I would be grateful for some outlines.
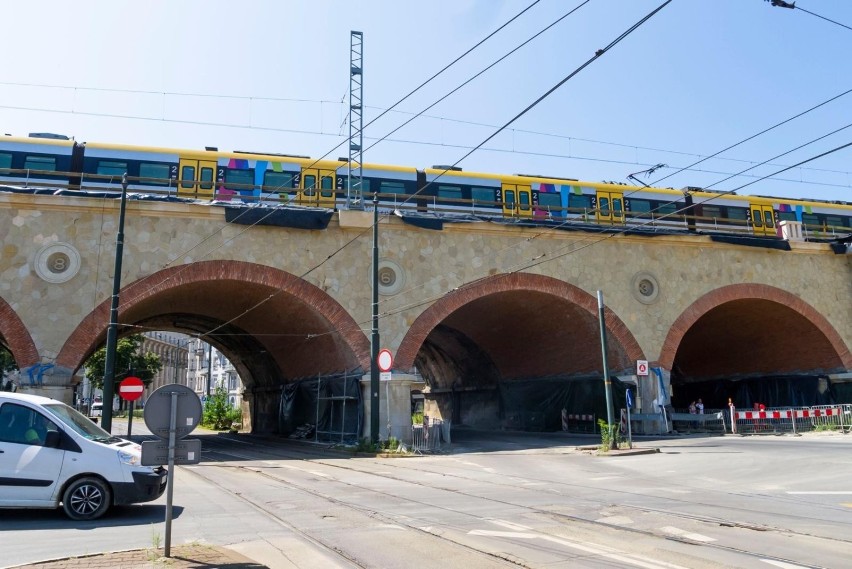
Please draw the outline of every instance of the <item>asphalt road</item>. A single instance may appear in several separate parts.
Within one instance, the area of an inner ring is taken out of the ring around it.
[[[814,433],[801,437],[675,437],[637,440],[638,446],[660,448],[659,454],[599,457],[576,449],[595,440],[562,434],[521,434],[454,431],[451,453],[411,458],[361,457],[302,443],[254,437],[202,434],[202,464],[177,468],[172,543],[203,542],[230,546],[271,567],[309,567],[442,568],[528,567],[532,568],[593,567],[692,568],[715,567],[847,567],[852,549],[852,486],[848,475],[852,461],[852,435]],[[90,523],[73,522],[52,511],[6,511],[0,521],[0,563],[6,566],[69,555],[156,545],[164,539],[165,497],[153,503],[116,509],[104,519]]]

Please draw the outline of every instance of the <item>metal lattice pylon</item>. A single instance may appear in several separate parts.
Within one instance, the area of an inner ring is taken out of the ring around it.
[[[350,90],[349,94],[350,104],[349,137],[349,158],[347,172],[346,205],[347,209],[364,209],[364,205],[362,193],[363,183],[363,133],[362,129],[363,121],[363,33],[358,31],[350,31]]]

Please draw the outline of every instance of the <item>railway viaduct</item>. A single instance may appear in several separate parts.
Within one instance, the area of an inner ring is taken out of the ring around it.
[[[635,377],[637,360],[647,360],[660,375],[638,378],[641,408],[649,410],[663,387],[676,398],[712,381],[798,374],[843,378],[852,370],[852,255],[835,253],[827,244],[795,242],[786,250],[719,242],[703,235],[637,235],[568,231],[492,223],[446,223],[440,230],[415,226],[391,214],[380,222],[381,293],[379,302],[381,345],[395,353],[393,378],[423,379],[428,411],[468,424],[496,427],[505,418],[507,398],[501,387],[603,376],[596,290],[605,294],[608,369],[619,378]],[[281,386],[298,379],[342,372],[369,373],[371,304],[371,212],[335,212],[326,228],[313,230],[226,222],[224,207],[189,203],[128,200],[119,314],[120,336],[147,330],[170,330],[203,336],[233,361],[246,386],[244,413],[254,430],[274,431]],[[88,355],[105,344],[112,288],[119,200],[88,197],[0,193],[0,342],[11,351],[25,379],[21,389],[69,401]]]

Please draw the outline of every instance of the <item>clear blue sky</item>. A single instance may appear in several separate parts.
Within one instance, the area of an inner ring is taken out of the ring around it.
[[[263,151],[337,157],[347,155],[346,146],[331,151],[347,134],[350,30],[363,31],[365,124],[534,0],[431,0],[427,2],[292,0],[114,2],[17,0],[4,9],[6,55],[0,80],[0,131],[16,135],[45,131],[66,134],[79,140],[176,147]],[[804,12],[773,7],[763,0],[676,0],[460,165],[467,170],[548,175],[625,182],[627,175],[661,162],[669,166],[642,180],[649,183],[852,88],[852,31]],[[416,113],[531,36],[532,42],[420,118],[365,153],[367,162],[424,166],[453,163],[653,9],[663,0],[593,0],[545,33],[538,33],[582,0],[542,0],[521,18],[398,107]],[[771,132],[659,184],[666,186],[711,186],[724,191],[852,141],[852,127],[737,178],[717,183],[727,176],[852,123],[852,93]],[[740,190],[744,193],[852,201],[852,147]],[[852,27],[852,2],[799,0],[799,7]],[[367,146],[409,117],[393,112],[364,130]]]

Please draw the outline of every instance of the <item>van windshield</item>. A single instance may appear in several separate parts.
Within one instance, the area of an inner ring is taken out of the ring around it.
[[[88,439],[104,442],[111,440],[113,436],[98,425],[74,409],[62,403],[50,403],[43,406],[47,410],[64,424],[79,434]]]

